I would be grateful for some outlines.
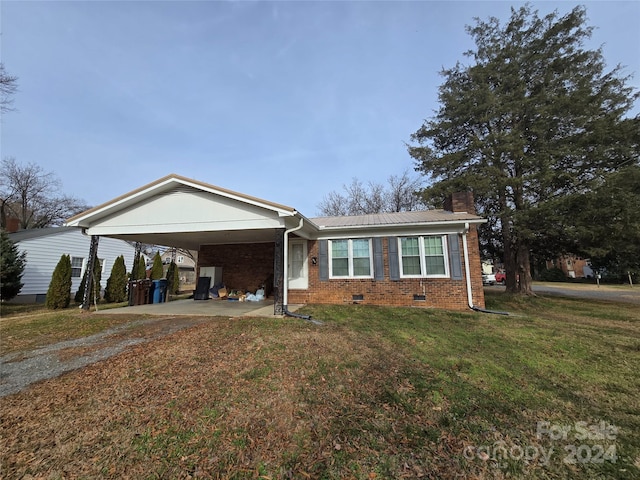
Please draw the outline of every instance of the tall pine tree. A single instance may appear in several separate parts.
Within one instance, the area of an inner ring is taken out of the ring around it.
[[[585,26],[586,12],[585,7],[577,7],[561,18],[557,12],[541,17],[527,5],[511,11],[511,18],[503,26],[495,17],[483,22],[476,18],[476,25],[466,28],[476,43],[476,49],[465,54],[472,60],[470,65],[457,64],[452,68],[443,70],[444,83],[439,87],[439,111],[411,136],[414,145],[409,146],[409,152],[416,161],[417,168],[429,176],[432,184],[424,193],[427,200],[436,201],[453,191],[472,187],[480,214],[489,218],[489,228],[484,230],[484,245],[498,241],[503,251],[507,277],[507,291],[531,294],[530,255],[538,246],[558,240],[559,236],[548,236],[546,232],[561,231],[568,219],[559,217],[554,208],[558,198],[589,189],[595,180],[638,158],[637,135],[639,120],[625,117],[639,94],[627,85],[629,78],[621,75],[621,66],[606,72],[601,49],[588,51],[584,46],[593,28]]]

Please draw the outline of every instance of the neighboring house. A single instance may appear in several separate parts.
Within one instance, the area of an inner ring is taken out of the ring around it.
[[[274,296],[274,314],[286,313],[288,304],[313,303],[354,303],[464,309],[484,306],[477,228],[485,220],[475,214],[472,195],[466,191],[449,197],[443,210],[419,211],[356,216],[307,218],[293,208],[172,174],[69,219],[67,225],[84,228],[87,234],[198,251],[197,270],[221,272],[223,282],[228,288],[252,291],[262,286]]]
[[[11,301],[15,303],[41,303],[45,301],[52,274],[62,255],[66,254],[70,256],[72,271],[72,282],[71,295],[73,296],[78,289],[86,268],[90,249],[90,236],[84,235],[81,229],[74,227],[53,227],[38,229],[28,229],[9,234],[9,238],[16,244],[19,251],[26,252],[26,264],[22,280],[23,286],[19,294]],[[97,257],[101,260],[102,271],[101,286],[104,288],[114,262],[118,256],[124,255],[126,268],[130,270],[136,249],[125,241],[105,237],[99,240]]]
[[[547,269],[556,268],[560,268],[568,278],[593,278],[594,274],[589,259],[585,259],[579,256],[571,254],[559,255],[558,258],[554,260],[547,261]]]
[[[175,262],[178,268],[180,281],[181,284],[194,284],[196,279],[195,275],[196,263],[194,259],[192,258],[194,255],[187,251],[176,248],[171,248],[164,251],[161,255],[162,262],[165,267],[165,274],[168,265],[173,261]]]

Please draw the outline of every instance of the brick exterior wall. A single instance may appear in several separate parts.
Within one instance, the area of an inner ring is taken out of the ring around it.
[[[356,302],[362,304],[440,308],[454,310],[468,310],[466,284],[466,280],[436,279],[404,279],[393,281],[389,279],[388,247],[387,238],[383,238],[384,266],[384,280],[364,279],[332,279],[325,281],[319,280],[319,266],[308,262],[309,288],[305,290],[289,289],[288,304],[335,304],[354,303],[352,295],[362,295],[363,299]],[[198,257],[200,266],[211,266],[222,267],[224,284],[229,288],[254,291],[266,280],[273,277],[275,243],[259,243],[261,244],[210,245],[201,247]],[[474,305],[481,308],[485,307],[477,231],[475,226],[471,226],[467,238]],[[317,241],[307,241],[308,258],[319,257]],[[413,295],[425,295],[425,300],[415,300]],[[459,237],[461,256],[463,251],[461,238]],[[462,258],[464,275],[464,258]]]
[[[198,255],[198,272],[200,267],[214,266],[222,268],[223,283],[229,288],[255,292],[267,279],[273,278],[274,262],[274,242],[268,243],[211,245],[205,245],[200,248]]]
[[[307,303],[328,304],[354,303],[353,295],[362,295],[364,299],[355,301],[361,304],[427,307],[460,310],[468,309],[466,280],[436,279],[403,279],[395,281],[389,279],[388,247],[387,238],[383,238],[384,266],[384,280],[364,279],[331,279],[324,281],[319,280],[319,266],[309,263],[309,288],[305,290],[289,290],[288,304],[303,304]],[[468,234],[468,246],[474,306],[485,307],[477,232],[473,225]],[[309,258],[319,256],[317,241],[308,241]],[[425,295],[425,300],[415,300],[413,295]],[[459,240],[461,253],[462,249],[461,238]]]

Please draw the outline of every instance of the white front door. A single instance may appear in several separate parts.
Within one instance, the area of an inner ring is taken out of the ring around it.
[[[307,253],[307,244],[306,240],[300,239],[298,240],[292,240],[289,242],[288,265],[288,287],[291,289],[308,289],[308,276]]]

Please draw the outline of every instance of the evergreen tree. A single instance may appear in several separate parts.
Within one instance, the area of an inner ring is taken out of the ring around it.
[[[16,245],[10,239],[7,233],[3,229],[0,232],[0,300],[5,301],[11,300],[19,293],[23,285],[21,280],[26,264],[26,252],[20,253]]]
[[[139,262],[142,261],[144,262],[144,258],[140,255],[136,255],[134,259],[130,277],[131,281],[141,279],[139,275]]]
[[[433,184],[424,192],[427,201],[440,201],[448,193],[473,188],[478,212],[489,219],[488,227],[480,231],[495,236],[482,242],[493,247],[492,240],[498,240],[504,254],[507,291],[531,294],[530,254],[545,245],[550,245],[563,236],[549,233],[564,230],[570,219],[559,217],[555,208],[558,198],[589,189],[597,178],[637,160],[640,117],[625,118],[639,94],[626,84],[630,78],[621,76],[621,66],[607,73],[601,50],[584,50],[584,42],[591,36],[592,28],[584,26],[587,11],[579,5],[562,18],[556,11],[542,18],[527,5],[517,10],[513,9],[508,23],[503,27],[495,17],[486,22],[479,20],[467,30],[476,42],[476,49],[465,54],[475,62],[468,66],[460,64],[441,72],[445,79],[439,90],[440,107],[436,114],[410,137],[417,144],[408,148],[417,162],[417,168],[429,176]]]
[[[66,308],[70,305],[71,285],[71,263],[69,255],[62,255],[62,256],[53,272],[51,281],[48,290],[46,298],[46,307],[50,309],[59,309]]]
[[[140,256],[137,268],[137,279],[146,279],[147,275],[146,260],[143,255],[140,255]]]
[[[593,269],[600,272],[606,271],[609,275],[625,278],[629,275],[640,275],[640,165],[629,165],[603,178],[599,185],[589,191],[568,197],[558,208],[566,208],[566,216],[573,219],[572,226],[565,234],[575,243],[571,251],[590,259]]]
[[[169,266],[167,270],[166,276],[167,280],[167,293],[174,295],[179,293],[180,280],[179,275],[179,270],[175,262],[172,261]]]
[[[154,256],[150,279],[153,280],[158,280],[164,278],[164,272],[162,260],[158,251]]]
[[[78,289],[75,294],[74,298],[74,302],[79,305],[82,304],[86,287],[86,273],[82,278],[81,282]]]
[[[124,302],[127,298],[127,273],[124,258],[124,256],[119,256],[115,261],[112,268],[110,276],[107,281],[105,292],[105,300],[108,302]]]

